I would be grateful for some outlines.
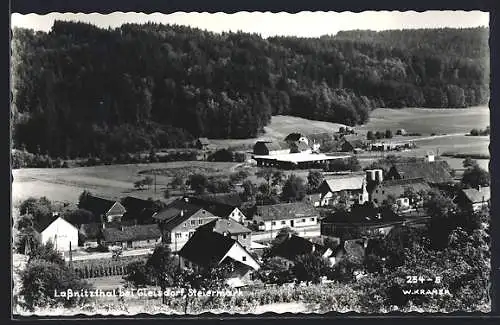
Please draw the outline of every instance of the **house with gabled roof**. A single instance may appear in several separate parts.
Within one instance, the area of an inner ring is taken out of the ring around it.
[[[234,267],[233,271],[229,276],[227,283],[232,286],[243,286],[251,281],[250,278],[251,273],[260,269],[260,265],[256,259],[236,240],[227,235],[226,236],[217,232],[211,231],[196,231],[182,248],[179,252],[181,267],[196,269],[211,268],[226,263],[232,263]]]
[[[392,179],[409,179],[422,178],[431,186],[450,183],[453,182],[453,178],[451,174],[452,170],[446,161],[442,160],[430,161],[423,160],[419,161],[394,163],[386,175],[385,179],[389,180]]]
[[[105,246],[120,246],[126,249],[143,248],[153,247],[161,242],[161,232],[159,226],[156,224],[150,224],[148,225],[139,225],[117,228],[106,228],[102,229],[102,244]]]
[[[211,231],[216,232],[223,235],[228,236],[238,241],[241,245],[247,249],[251,248],[251,230],[239,223],[230,219],[216,219],[198,227],[196,231]]]
[[[196,203],[190,201],[190,198],[186,197],[185,198],[176,200],[172,202],[163,209],[155,213],[152,217],[157,222],[160,227],[164,243],[170,244],[172,251],[175,252],[179,251],[194,233],[197,227],[219,218]]]
[[[256,206],[255,212],[253,216],[253,222],[259,229],[264,231],[273,230],[277,230],[288,227],[293,228],[299,228],[307,226],[312,226],[318,224],[319,212],[315,209],[313,205],[307,202],[294,202],[292,203],[285,203],[273,205]]]
[[[454,201],[460,206],[465,209],[471,211],[476,212],[480,210],[485,207],[489,207],[491,197],[490,186],[486,187],[482,187],[463,189],[458,193]]]
[[[288,233],[286,238],[283,239],[276,245],[270,250],[270,256],[276,256],[281,257],[293,263],[299,255],[313,254],[317,254],[322,257],[326,259],[330,259],[333,255],[334,251],[330,248],[320,244],[296,235]],[[329,261],[333,266],[333,259]]]
[[[188,197],[190,201],[202,207],[213,214],[217,216],[222,218],[235,220],[236,222],[243,223],[246,218],[242,211],[239,209],[242,205],[242,201],[240,195],[234,192],[229,193],[222,193],[193,196]]]
[[[420,192],[428,192],[430,188],[429,184],[422,178],[414,178],[412,179],[406,179],[386,180],[382,182],[375,185],[371,193],[371,201],[376,204],[382,204],[391,196],[398,200],[400,206],[404,208],[406,207],[408,208],[419,204],[420,200],[417,202],[410,202],[410,198],[405,197],[404,194],[407,189],[411,189],[416,195]]]
[[[84,206],[79,207],[89,211],[93,213],[95,218],[95,222],[105,222],[120,221],[122,217],[126,212],[126,208],[118,201],[111,200],[99,197],[92,195],[90,195],[86,198]]]
[[[121,200],[121,204],[125,207],[126,211],[121,219],[126,220],[135,220],[139,224],[148,224],[155,223],[151,216],[158,211],[157,203],[152,200],[146,200],[130,196],[127,196]]]
[[[253,154],[256,155],[260,155],[264,156],[271,155],[285,154],[290,153],[290,149],[286,143],[277,142],[269,141],[261,140],[263,141],[257,141],[254,146],[253,149]]]
[[[210,142],[208,138],[204,137],[199,137],[195,142],[195,146],[197,149],[204,150],[208,149],[210,145]]]
[[[367,189],[367,183],[364,175],[355,175],[351,176],[331,177],[323,181],[319,188],[319,192],[321,193],[320,206],[334,206],[338,204],[340,200],[344,199],[347,200],[347,205],[351,205],[355,203],[362,204],[370,199]]]
[[[34,223],[33,226],[41,243],[45,244],[51,241],[57,251],[64,252],[78,248],[79,231],[75,226],[58,215],[54,215],[53,217],[44,221],[45,222]]]

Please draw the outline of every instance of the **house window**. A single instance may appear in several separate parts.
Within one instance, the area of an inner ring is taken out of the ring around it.
[[[286,224],[286,221],[281,221],[281,224],[284,225]]]
[[[242,261],[246,261],[246,256],[243,256],[242,259]]]
[[[181,238],[182,237],[182,233],[176,233],[175,236],[177,238]]]
[[[382,194],[385,194],[385,190],[382,190]]]
[[[195,224],[196,226],[196,220],[192,220],[191,219],[190,224],[194,226]]]
[[[376,191],[377,195],[379,192],[378,188]]]
[[[309,218],[311,219],[309,220],[314,222],[315,220],[315,218]]]
[[[276,224],[275,220],[274,222],[273,220],[271,223],[272,226],[275,226]]]
[[[187,222],[185,222],[184,225],[184,227],[187,227]]]
[[[244,239],[246,239],[247,235],[245,234],[243,234],[242,237]]]
[[[302,222],[306,222],[306,219],[302,219]]]
[[[198,222],[199,225],[203,224],[203,220],[201,219],[199,219]]]
[[[194,233],[195,232],[189,232],[189,238],[191,238]]]

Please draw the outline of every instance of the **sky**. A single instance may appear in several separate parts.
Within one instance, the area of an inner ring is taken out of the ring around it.
[[[394,29],[437,28],[445,27],[462,28],[485,26],[489,26],[489,13],[478,11],[428,11],[419,13],[414,11],[399,12],[393,11],[368,11],[360,13],[344,12],[301,12],[293,14],[283,12],[279,13],[261,12],[241,12],[232,14],[218,13],[188,13],[182,12],[170,14],[155,13],[151,14],[119,12],[105,15],[95,13],[91,14],[73,13],[52,13],[45,15],[31,14],[23,15],[15,13],[11,15],[11,26],[27,28],[49,32],[55,20],[62,20],[86,22],[105,28],[113,28],[118,27],[124,23],[145,23],[150,21],[155,23],[186,25],[219,33],[225,31],[240,31],[259,34],[263,37],[278,36],[317,37],[324,35],[333,35],[342,30],[368,29],[376,31]]]

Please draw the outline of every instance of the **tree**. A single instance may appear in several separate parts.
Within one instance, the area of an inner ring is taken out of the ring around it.
[[[272,176],[273,178],[274,169],[266,167],[266,168],[259,169],[255,174],[258,178],[262,178],[266,180],[269,189],[271,185]],[[269,194],[268,192],[267,194]]]
[[[367,140],[371,140],[370,141],[377,139],[376,138],[374,134],[373,131],[368,131],[367,134]]]
[[[46,243],[38,246],[33,249],[29,255],[29,261],[38,260],[44,260],[52,263],[61,265],[65,265],[65,261],[62,255],[59,251],[55,250],[53,243],[50,241]]]
[[[134,188],[139,189],[137,190],[142,190],[144,186],[144,179],[140,179],[142,180],[138,180],[134,182]]]
[[[20,204],[19,209],[21,215],[28,214],[32,215],[34,222],[40,223],[44,223],[52,219],[52,213],[54,210],[51,202],[45,197],[42,197],[38,199],[33,198],[29,198]]]
[[[477,161],[471,158],[472,157],[468,157],[463,160],[462,164],[464,168],[474,167],[474,166],[478,165]]]
[[[434,248],[439,249],[446,247],[448,235],[449,235],[455,225],[455,221],[454,216],[457,210],[455,203],[453,203],[452,199],[443,195],[440,191],[436,190],[429,191],[427,196],[424,200],[424,208],[431,219],[429,226],[429,235]]]
[[[188,182],[191,188],[196,194],[200,194],[204,193],[208,185],[208,179],[205,175],[201,174],[193,174],[189,176]]]
[[[169,189],[165,189],[163,192],[163,196],[165,199],[169,199],[171,196],[170,190]]]
[[[84,303],[89,298],[78,296],[68,298],[55,295],[55,292],[65,292],[70,289],[74,292],[78,292],[91,289],[90,285],[78,277],[73,270],[64,265],[39,258],[37,258],[27,264],[24,270],[20,272],[21,284],[21,288],[20,295],[24,298],[23,306],[29,310],[33,311],[37,307],[52,307],[62,303],[65,307],[69,307]]]
[[[283,187],[281,196],[283,201],[292,202],[299,201],[303,200],[306,194],[306,188],[304,184],[304,180],[300,177],[296,176],[295,174],[291,174],[285,182]]]
[[[16,228],[20,231],[24,229],[29,227],[33,227],[34,223],[34,219],[33,215],[29,214],[26,214],[22,215],[18,218]]]
[[[388,129],[388,130],[385,131],[385,138],[390,139],[393,137],[392,131]]]
[[[151,284],[152,280],[150,276],[151,272],[143,261],[136,261],[129,264],[126,268],[126,272],[122,279],[132,284],[135,288],[144,287]]]
[[[176,189],[182,186],[185,182],[184,178],[180,174],[176,174],[172,179],[170,183],[170,186],[173,188],[171,189]]]
[[[251,201],[255,200],[256,195],[256,191],[257,191],[254,183],[249,180],[245,180],[242,185],[244,191],[243,192],[243,200],[246,201]]]
[[[29,255],[32,251],[37,249],[40,244],[39,237],[35,229],[31,226],[27,226],[19,230],[16,237],[16,250],[18,254],[25,254]]]
[[[307,181],[309,193],[315,193],[319,191],[319,188],[322,183],[324,179],[323,174],[319,171],[312,170],[308,172]]]
[[[357,157],[353,156],[347,159],[346,167],[348,170],[355,171],[359,171],[361,170],[361,166]]]
[[[319,254],[306,254],[304,255],[300,255],[296,257],[294,265],[292,269],[294,274],[298,281],[303,281],[315,283],[321,283],[321,277],[327,274],[329,267],[328,261]]]
[[[470,167],[465,170],[463,174],[461,182],[464,186],[473,188],[477,188],[480,186],[489,186],[490,182],[490,176],[488,172],[480,167],[477,163],[476,165]]]
[[[74,209],[76,210],[71,210],[65,211],[64,215],[63,213],[63,218],[67,221],[75,225],[78,227],[83,224],[89,224],[87,223],[97,222],[97,220],[94,220],[94,216],[93,213],[87,210],[83,209]]]
[[[85,190],[80,194],[78,204],[78,208],[83,209],[89,208],[88,207],[88,200],[92,195],[92,193],[86,190]]]
[[[147,261],[146,266],[151,272],[150,274],[156,284],[160,286],[161,290],[164,292],[167,287],[175,284],[176,278],[180,272],[180,269],[178,261],[172,254],[169,246],[163,244],[157,246]],[[162,294],[162,303],[165,304],[166,302],[166,297]]]
[[[149,189],[152,184],[153,186],[154,180],[151,176],[147,176],[142,180],[142,184],[147,186],[148,188]]]
[[[285,283],[291,282],[293,279],[293,274],[289,266],[290,262],[283,258],[278,256],[274,256],[266,260],[264,266],[259,270],[258,275],[263,282],[281,285]]]
[[[285,176],[285,174],[280,170],[274,170],[272,174],[271,183],[272,186],[281,186],[284,180]]]

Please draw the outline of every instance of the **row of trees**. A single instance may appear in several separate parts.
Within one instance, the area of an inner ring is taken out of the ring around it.
[[[51,156],[68,157],[98,156],[140,151],[152,147],[179,147],[199,136],[215,138],[241,138],[256,137],[274,114],[291,115],[352,125],[366,122],[371,109],[378,107],[462,107],[487,103],[488,97],[488,30],[484,28],[461,30],[407,31],[393,32],[383,38],[398,40],[396,48],[391,42],[373,41],[366,37],[359,39],[344,36],[319,38],[276,37],[264,39],[257,35],[238,32],[218,34],[183,26],[150,24],[125,24],[118,28],[105,30],[85,23],[55,21],[49,33],[14,28],[13,37],[13,129],[14,145],[18,148],[25,146],[29,152],[47,153]],[[415,49],[415,40],[425,40],[426,48]]]

